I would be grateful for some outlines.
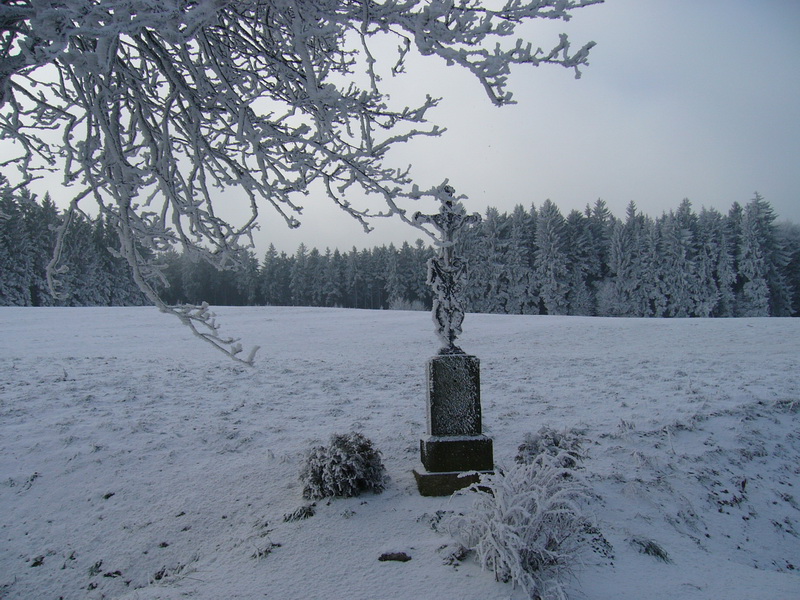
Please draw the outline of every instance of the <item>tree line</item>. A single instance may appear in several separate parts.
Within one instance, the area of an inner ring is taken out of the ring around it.
[[[758,195],[744,206],[734,202],[727,215],[708,208],[695,213],[689,200],[683,200],[678,208],[655,219],[641,213],[631,201],[623,219],[614,217],[602,199],[582,211],[572,210],[565,218],[556,205],[549,200],[529,210],[519,206],[509,215],[490,208],[480,225],[468,233],[461,247],[471,266],[467,291],[470,310],[478,312],[649,317],[797,316],[800,303],[800,227],[787,223],[777,225],[775,213],[767,201]]]
[[[549,199],[539,207],[517,207],[508,214],[489,207],[481,222],[464,233],[457,249],[470,263],[465,291],[469,311],[491,313],[671,317],[800,316],[800,226],[778,222],[770,204],[758,195],[745,205],[734,203],[726,215],[705,207],[697,214],[688,200],[656,219],[643,214],[630,202],[624,218],[616,218],[602,200],[565,216]],[[260,260],[252,251],[241,252],[236,269],[221,271],[195,254],[170,251],[158,256],[168,285],[159,291],[169,304],[257,305],[429,309],[432,297],[426,282],[426,263],[435,250],[418,239],[416,243],[343,251],[299,246],[295,253],[278,252],[272,244]],[[130,277],[128,265],[111,250],[118,241],[109,219],[77,216],[69,227],[62,261],[68,267],[59,277],[65,298],[53,298],[44,273],[53,251],[53,232],[63,217],[49,197],[40,202],[26,193],[0,195],[0,305],[46,306],[57,305],[139,305],[147,303]]]
[[[406,242],[399,249],[392,245],[360,250],[354,247],[348,252],[326,249],[323,253],[302,243],[294,254],[279,253],[271,243],[261,262],[252,252],[242,253],[238,269],[220,271],[201,258],[185,253],[169,252],[162,257],[166,265],[165,274],[170,286],[161,292],[165,301],[172,304],[209,302],[218,305],[260,305],[334,307],[376,309],[425,309],[431,307],[431,292],[426,283],[427,260],[435,254],[432,248],[419,240],[412,246]]]
[[[75,215],[68,229],[60,262],[62,269],[58,276],[59,287],[57,297],[51,291],[46,278],[46,267],[53,257],[55,241],[55,229],[61,225],[64,216],[48,196],[39,201],[25,190],[13,195],[5,188],[0,194],[0,306],[129,306],[146,304],[145,298],[131,278],[126,260],[114,255],[110,249],[119,244],[116,231],[106,218],[100,217],[93,220],[79,214]]]
[[[734,203],[726,215],[705,207],[697,214],[687,199],[679,207],[655,219],[641,213],[631,201],[623,218],[615,218],[602,199],[565,217],[549,199],[538,208],[517,206],[509,215],[489,207],[481,223],[465,232],[456,249],[469,263],[465,293],[469,311],[489,313],[667,317],[800,316],[800,226],[777,222],[772,206],[758,194],[747,204]],[[431,294],[425,282],[427,261],[435,251],[418,239],[415,245],[387,246],[344,252],[309,248],[303,243],[292,256],[270,247],[261,261],[249,252],[236,271],[219,272],[204,261],[174,252],[165,257],[170,288],[163,291],[167,300],[174,303],[208,301],[214,304],[329,306],[379,309],[392,308],[430,308]]]

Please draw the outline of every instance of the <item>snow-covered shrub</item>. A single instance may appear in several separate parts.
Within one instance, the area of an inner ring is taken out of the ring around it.
[[[563,454],[555,457],[544,451],[529,464],[519,463],[505,471],[482,475],[479,482],[469,487],[468,492],[476,495],[471,512],[453,518],[450,523],[451,532],[473,551],[482,568],[493,572],[497,580],[520,586],[532,598],[565,598],[562,582],[569,573],[586,544],[584,533],[588,521],[580,509],[588,497],[588,491],[581,477],[561,464]]]
[[[583,448],[583,439],[575,429],[564,430],[560,432],[544,425],[536,434],[530,433],[526,434],[522,443],[518,448],[518,452],[515,458],[516,462],[522,464],[533,464],[538,457],[544,454],[555,457],[559,457],[558,464],[563,467],[570,468],[576,468],[585,457],[585,452]]]
[[[385,488],[385,470],[380,457],[380,453],[369,439],[358,433],[352,432],[347,434],[333,435],[328,446],[317,446],[309,452],[299,478],[303,484],[303,497],[310,500],[316,500],[328,497],[352,497],[368,491],[379,493]]]

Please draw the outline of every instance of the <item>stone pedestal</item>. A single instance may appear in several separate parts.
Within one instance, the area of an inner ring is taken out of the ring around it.
[[[439,496],[448,495],[477,481],[479,477],[476,472],[487,472],[493,470],[493,453],[492,440],[482,434],[480,396],[480,364],[477,357],[464,354],[439,355],[429,360],[427,367],[427,438],[420,440],[420,451],[422,467],[414,471],[420,493],[425,496]]]

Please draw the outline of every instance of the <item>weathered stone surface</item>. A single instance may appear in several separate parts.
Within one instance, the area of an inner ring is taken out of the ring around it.
[[[480,474],[475,472],[468,473],[460,472],[436,473],[430,473],[423,469],[416,469],[413,471],[419,491],[422,496],[448,496],[459,490],[479,481]]]
[[[482,434],[480,396],[480,363],[477,357],[464,354],[443,354],[430,359],[427,366],[428,391],[427,400],[428,422],[428,438],[420,440],[420,451],[423,468],[413,471],[422,496],[445,496],[479,481],[479,472],[490,472],[493,468],[493,451],[492,440]]]
[[[493,447],[491,439],[482,435],[477,436],[431,436],[426,439],[420,440],[421,461],[426,470],[432,473],[462,471],[489,471],[493,469]]]
[[[434,436],[477,436],[481,434],[480,375],[480,362],[477,357],[465,354],[438,355],[429,360],[427,366],[428,389],[427,394],[428,426],[428,434]]]

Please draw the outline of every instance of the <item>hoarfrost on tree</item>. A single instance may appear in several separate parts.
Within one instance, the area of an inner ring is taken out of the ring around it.
[[[569,20],[575,10],[603,0],[539,0],[486,3],[475,0],[329,2],[325,0],[74,0],[57,3],[17,0],[0,4],[0,138],[12,141],[14,151],[0,165],[18,167],[22,186],[46,170],[59,170],[73,193],[69,214],[81,211],[81,201],[92,199],[118,231],[120,255],[128,261],[137,285],[161,310],[176,315],[198,335],[235,357],[238,341],[223,337],[205,307],[169,307],[158,296],[156,283],[165,279],[153,253],[179,244],[222,268],[236,263],[242,250],[250,247],[260,207],[272,206],[291,228],[299,225],[300,196],[319,191],[369,230],[371,218],[395,216],[411,224],[402,202],[414,197],[409,169],[387,164],[388,149],[419,136],[439,136],[441,129],[427,119],[437,100],[429,96],[417,106],[392,106],[380,87],[384,60],[373,51],[376,37],[391,37],[399,43],[396,55],[385,65],[392,74],[402,73],[412,47],[424,56],[436,56],[473,74],[497,106],[513,102],[507,83],[512,64],[555,64],[574,69],[578,77],[593,42],[573,51],[565,34],[548,51],[513,37],[519,25],[535,19]],[[242,223],[229,223],[214,205],[233,188],[250,209]],[[50,285],[57,288],[61,244],[71,220],[65,219],[50,268]],[[374,199],[365,206],[356,206],[350,197]]]

